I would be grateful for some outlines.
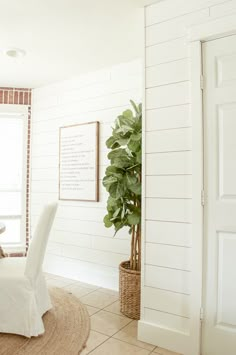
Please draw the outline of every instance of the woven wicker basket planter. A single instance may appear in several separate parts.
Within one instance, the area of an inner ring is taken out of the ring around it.
[[[130,270],[130,261],[125,261],[120,264],[119,269],[119,284],[120,306],[120,311],[126,316],[133,319],[140,320],[140,303],[141,281],[141,275],[140,271]]]

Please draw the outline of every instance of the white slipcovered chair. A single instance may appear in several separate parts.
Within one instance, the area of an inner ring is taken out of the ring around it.
[[[49,235],[57,209],[57,203],[46,205],[41,215],[37,226],[26,258],[22,257],[16,257],[0,259],[0,332],[5,333],[10,333],[22,335],[27,337],[36,336],[44,333],[44,325],[42,319],[42,315],[52,307],[45,280],[42,270],[42,265]]]

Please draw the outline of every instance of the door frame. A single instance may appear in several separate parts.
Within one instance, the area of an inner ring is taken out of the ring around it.
[[[196,353],[200,355],[202,342],[201,337],[201,325],[199,322],[203,298],[203,248],[204,226],[204,160],[203,111],[203,94],[204,80],[202,76],[202,43],[215,39],[232,35],[236,35],[236,13],[216,20],[209,21],[205,23],[194,26],[188,29],[188,38],[190,62],[191,94],[191,107],[192,129],[192,159],[193,163],[192,174],[192,248],[193,252],[192,258],[192,289],[199,290],[191,295],[191,328],[190,332],[196,331],[196,324],[199,324],[198,331],[195,338],[197,343],[193,344],[193,348],[197,350]]]

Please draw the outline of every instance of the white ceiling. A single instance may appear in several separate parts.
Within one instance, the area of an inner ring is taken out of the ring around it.
[[[114,64],[131,60],[141,56],[143,43],[143,13],[142,6],[155,1],[151,0],[18,0],[0,0],[0,50],[10,47],[23,48],[27,53],[25,57],[19,58],[8,58],[0,51],[0,86],[21,87],[37,87],[72,77],[88,71],[96,70]]]

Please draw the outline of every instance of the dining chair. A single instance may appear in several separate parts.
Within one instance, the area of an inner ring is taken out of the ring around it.
[[[42,315],[52,308],[51,302],[42,268],[43,261],[50,232],[57,209],[57,203],[53,203],[45,206],[40,217],[30,245],[27,257],[13,257],[0,259],[0,333],[7,333],[18,334],[28,337],[37,336],[45,332]]]

